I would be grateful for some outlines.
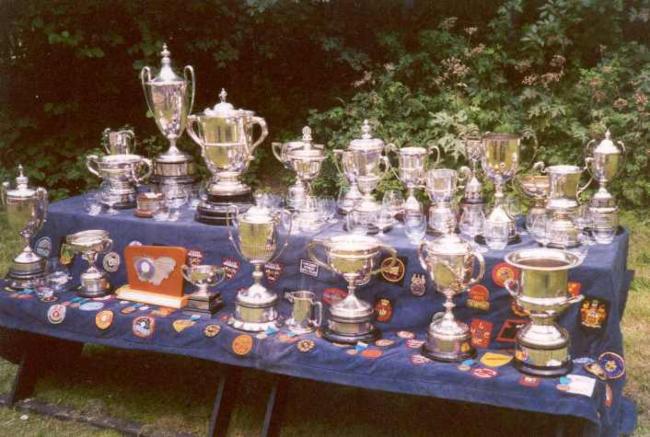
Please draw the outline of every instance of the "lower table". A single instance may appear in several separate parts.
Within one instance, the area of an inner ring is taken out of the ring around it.
[[[169,312],[156,307],[136,305],[109,297],[104,300],[81,300],[71,292],[59,294],[56,301],[42,301],[33,293],[0,293],[0,326],[78,343],[92,343],[121,348],[146,350],[191,356],[235,367],[251,367],[276,374],[386,391],[464,401],[585,419],[587,433],[599,435],[614,435],[631,432],[635,426],[635,409],[622,395],[625,377],[607,381],[596,380],[593,392],[582,396],[560,389],[567,384],[558,378],[526,379],[509,364],[492,368],[479,361],[487,352],[510,353],[513,346],[513,327],[522,317],[513,310],[511,299],[502,286],[503,257],[508,251],[491,251],[486,254],[487,272],[482,284],[487,292],[458,298],[457,317],[473,325],[473,342],[479,350],[477,361],[469,366],[432,362],[421,356],[418,349],[433,314],[442,309],[442,297],[433,291],[430,280],[423,292],[418,281],[424,273],[418,264],[414,248],[403,237],[399,227],[381,238],[398,250],[404,267],[396,273],[381,275],[359,291],[362,297],[379,305],[384,310],[377,324],[383,332],[383,341],[363,347],[345,347],[327,342],[316,333],[291,337],[284,328],[272,335],[251,335],[234,330],[224,322],[232,310],[236,290],[250,283],[250,266],[238,258],[228,242],[226,229],[192,222],[192,211],[185,211],[179,222],[154,222],[133,217],[130,210],[115,216],[89,216],[81,213],[81,199],[73,198],[51,205],[49,220],[34,245],[55,257],[62,238],[68,233],[91,228],[106,229],[111,233],[118,253],[135,240],[145,244],[181,245],[199,252],[205,262],[227,264],[233,277],[220,288],[227,306],[212,320],[193,320],[181,311]],[[623,231],[610,246],[593,246],[583,264],[569,274],[575,291],[585,294],[588,306],[576,305],[560,317],[560,322],[572,334],[573,375],[593,377],[584,371],[582,363],[607,351],[623,354],[620,324],[632,275],[625,267],[629,236]],[[305,245],[310,240],[341,232],[339,223],[317,233],[292,236],[288,250],[279,260],[266,268],[266,283],[279,291],[309,288],[327,301],[345,285],[342,279],[314,268],[305,254]],[[597,323],[587,323],[593,303],[607,314]],[[125,281],[122,267],[110,277],[117,286]],[[281,302],[279,312],[287,317],[290,311],[289,303]],[[509,249],[534,245],[525,235],[521,243]],[[72,269],[75,276],[84,264],[79,260]]]

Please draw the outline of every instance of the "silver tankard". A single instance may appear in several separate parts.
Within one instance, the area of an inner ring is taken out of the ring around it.
[[[102,138],[102,142],[107,154],[111,155],[113,154],[117,155],[132,154],[134,150],[135,135],[133,130],[127,129],[117,130],[113,130],[109,128],[106,128],[103,133]]]
[[[322,303],[316,300],[315,294],[310,291],[301,290],[299,291],[285,293],[285,298],[292,303],[292,310],[291,317],[286,323],[290,331],[296,334],[304,334],[312,331],[321,326],[323,314],[322,309]]]

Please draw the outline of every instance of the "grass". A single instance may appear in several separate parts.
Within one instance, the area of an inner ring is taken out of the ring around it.
[[[148,424],[146,428],[147,434],[162,435],[181,430],[201,434],[205,433],[219,370],[214,364],[188,358],[133,351],[125,351],[94,346],[87,347],[77,364],[67,369],[49,372],[37,384],[36,397],[40,400],[73,407],[88,414],[100,413]],[[432,435],[445,429],[444,435],[456,436],[517,435],[548,435],[553,427],[552,419],[534,414],[494,408],[446,402],[428,398],[412,397],[324,384],[308,381],[297,381],[291,384],[283,435],[353,435],[357,436]],[[649,332],[647,322],[650,318],[650,235],[649,218],[625,212],[622,218],[623,224],[632,230],[632,240],[629,263],[636,273],[623,323],[628,374],[626,393],[637,402],[639,413],[638,435],[650,435],[650,348],[645,347]],[[0,435],[48,436],[52,435],[75,436],[111,436],[117,434],[83,425],[31,414],[23,421],[23,413],[0,407]],[[271,385],[262,372],[245,372],[238,394],[238,405],[231,422],[229,435],[244,436],[258,433],[264,413],[264,398]],[[19,240],[9,232],[0,232],[0,271],[5,271]],[[0,360],[0,391],[7,392],[16,370],[15,366]],[[7,228],[0,222],[0,231]]]

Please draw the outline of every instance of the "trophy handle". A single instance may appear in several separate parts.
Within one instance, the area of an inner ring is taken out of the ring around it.
[[[334,269],[317,257],[314,250],[318,245],[325,246],[323,240],[316,239],[310,241],[307,246],[307,253],[310,259],[318,265],[326,270],[331,272],[335,272]]]
[[[618,173],[619,175],[623,168],[623,165],[627,158],[627,150],[623,142],[619,140],[616,144],[617,144],[621,147],[622,153],[622,157],[621,162],[618,168],[617,175]]]
[[[181,267],[181,272],[183,277],[187,282],[192,284],[188,271],[189,267],[185,264],[184,263]]]
[[[137,184],[139,184],[149,178],[152,173],[153,169],[153,165],[151,160],[147,158],[142,158],[142,163],[145,165],[146,169],[145,173],[141,176],[137,176],[135,173],[135,169],[133,170],[134,172],[133,177]]]
[[[36,193],[38,200],[38,214],[37,221],[38,219],[37,228],[39,229],[45,222],[47,218],[48,204],[49,206],[48,197],[48,193],[46,189],[40,187],[36,189]]]
[[[242,259],[246,259],[242,253],[239,246],[236,242],[232,232],[233,225],[238,227],[238,218],[239,210],[235,204],[229,204],[226,213],[226,225],[228,229],[228,237],[236,252]],[[232,212],[234,212],[234,217],[232,213]]]
[[[334,157],[333,161],[336,168],[339,174],[345,174],[342,168],[342,162],[344,151],[343,149],[336,149],[332,151],[334,155]]]
[[[285,209],[281,209],[279,213],[280,217],[280,221],[281,221],[284,227],[286,227],[285,222],[286,224],[285,218],[289,219],[288,220],[288,230],[286,235],[285,240],[280,249],[272,259],[267,262],[272,262],[279,258],[288,245],[292,229],[292,216],[291,212]]]
[[[504,284],[504,286],[509,293],[514,299],[518,299],[519,298],[521,294],[521,290],[518,281],[511,279],[507,279]]]
[[[271,144],[271,148],[273,153],[277,160],[283,164],[283,165],[287,166],[287,163],[285,159],[283,159],[282,154],[283,143],[277,142],[272,142]]]
[[[215,286],[223,282],[226,278],[226,274],[225,269],[221,267],[217,267],[215,271],[216,275],[215,274],[215,279],[211,285]]]
[[[291,303],[295,302],[294,301],[294,298],[292,292],[285,292],[284,294],[284,298]]]
[[[590,176],[588,181],[582,187],[578,187],[577,194],[578,195],[579,195],[587,189],[593,180],[593,176],[591,173],[591,171],[588,171]],[[587,164],[584,168],[588,170],[588,165]]]
[[[195,143],[201,147],[202,151],[204,151],[204,143],[202,138],[200,138],[194,126],[198,123],[198,117],[195,115],[189,115],[187,118],[187,124],[186,128],[189,135]]]
[[[319,327],[322,325],[323,315],[323,307],[321,302],[319,301],[315,301],[311,303],[313,304],[313,305],[316,309],[316,317],[314,321],[313,319],[313,323],[315,327]]]
[[[2,182],[2,183],[0,187],[0,204],[5,205],[7,204],[7,191],[8,191],[10,187],[10,183],[7,181]]]
[[[424,255],[423,249],[427,242],[423,241],[422,241],[418,247],[417,249],[417,253],[418,259],[422,268],[426,271],[428,271],[427,268],[426,261]]]
[[[88,155],[86,158],[86,166],[89,171],[96,176],[101,178],[100,174],[98,170],[98,156],[93,154],[92,155]]]
[[[131,147],[130,149],[125,152],[127,153],[134,153],[136,148],[136,140],[134,131],[130,129],[129,129],[121,131],[130,139],[130,143]]]
[[[512,185],[520,192],[526,195],[530,196],[531,194],[527,193],[525,189],[523,188],[523,184],[521,180],[522,175],[518,173],[514,176],[513,181],[517,183]],[[544,161],[538,161],[533,164],[532,169],[533,171],[537,171],[543,175],[547,173]],[[539,195],[536,192],[535,195]]]
[[[254,142],[249,151],[249,159],[253,159],[253,153],[257,147],[261,144],[268,135],[268,129],[266,121],[261,117],[254,116],[251,123],[259,125],[261,129],[261,133],[257,140]]]
[[[195,73],[193,67],[189,65],[186,65],[183,70],[184,79],[191,84],[190,102],[186,113],[191,113],[193,107],[195,95]]]
[[[151,71],[150,67],[146,66],[141,69],[140,77],[143,90],[145,96],[145,100],[150,111],[153,113],[153,107],[154,109],[153,103],[147,87],[147,83],[151,82],[152,78]]]
[[[467,283],[466,288],[471,286],[479,282],[483,277],[485,273],[485,261],[483,255],[477,251],[473,251],[472,254],[475,260],[477,260],[479,265],[479,270],[478,274],[474,277]]]
[[[390,162],[389,158],[384,155],[380,157],[380,162],[384,162],[384,169],[381,173],[380,178],[382,178],[382,180],[391,169],[392,168]]]
[[[393,247],[386,245],[381,245],[381,248],[385,250],[390,254],[392,261],[392,263],[388,266],[386,267],[389,268],[394,267],[397,263],[397,252]],[[383,269],[381,266],[373,271],[369,274],[374,275],[380,273]]]
[[[584,298],[584,295],[580,294],[577,294],[579,295],[568,297],[564,305],[569,305],[581,302]]]
[[[102,144],[107,154],[111,154],[109,136],[111,129],[107,127],[102,133]]]
[[[105,253],[111,250],[113,246],[113,240],[110,238],[106,238],[108,239],[104,240],[102,248],[100,253]]]
[[[433,162],[432,165],[436,165],[439,163],[441,156],[440,148],[436,145],[430,143],[430,144],[427,145],[427,149],[429,150],[429,154],[430,156],[434,150],[436,153],[436,158]]]
[[[457,179],[458,185],[458,190],[464,190],[465,186],[465,183],[468,182],[473,174],[472,170],[467,166],[461,166],[458,171],[458,181]]]

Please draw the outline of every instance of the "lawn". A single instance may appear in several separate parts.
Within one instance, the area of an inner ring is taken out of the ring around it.
[[[88,346],[75,366],[49,374],[38,383],[36,398],[43,401],[73,407],[88,414],[104,414],[147,424],[146,433],[162,435],[181,430],[205,434],[210,406],[219,370],[213,364],[193,359],[130,351],[124,351]],[[443,430],[445,435],[544,435],[550,432],[553,422],[537,415],[500,409],[445,402],[427,398],[409,397],[304,381],[291,384],[284,435],[366,435],[370,436],[409,435],[432,435]],[[632,232],[629,266],[637,271],[623,322],[628,374],[626,393],[638,403],[639,423],[637,435],[650,435],[650,348],[644,345],[650,333],[646,322],[650,317],[650,217],[639,214],[624,213],[623,222]],[[111,432],[83,425],[15,411],[0,407],[0,435],[118,435]],[[264,412],[264,397],[269,388],[269,382],[261,372],[248,372],[243,379],[238,395],[239,403],[231,422],[230,435],[250,435],[258,432]],[[0,232],[0,271],[6,271],[10,257],[15,251],[17,238],[7,232]],[[0,360],[0,391],[7,392],[15,372],[15,366]]]

